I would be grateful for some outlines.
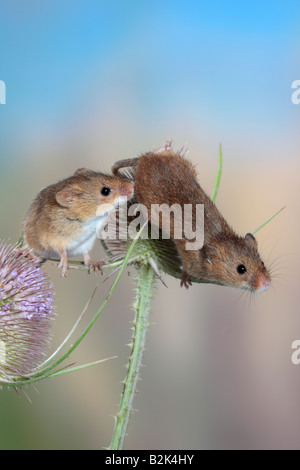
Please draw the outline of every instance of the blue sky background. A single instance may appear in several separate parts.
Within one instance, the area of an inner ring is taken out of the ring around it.
[[[0,1],[0,78],[7,83],[7,105],[0,108],[2,142],[9,154],[23,142],[25,152],[32,139],[39,140],[41,135],[52,142],[68,130],[76,135],[83,121],[95,120],[95,113],[100,123],[110,109],[112,121],[129,120],[134,122],[135,132],[153,134],[153,146],[157,143],[154,137],[156,128],[165,129],[167,139],[170,129],[168,123],[181,121],[195,128],[205,125],[222,139],[228,130],[250,134],[260,133],[263,127],[265,135],[292,130],[300,111],[291,105],[291,82],[300,77],[299,64],[299,28],[300,4],[296,1],[133,1],[75,1]]]

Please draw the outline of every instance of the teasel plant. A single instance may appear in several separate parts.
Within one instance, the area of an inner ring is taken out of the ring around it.
[[[42,270],[40,264],[31,256],[30,252],[22,247],[20,242],[13,244],[1,240],[0,245],[0,388],[6,386],[17,390],[21,389],[30,401],[24,389],[26,385],[33,384],[39,380],[57,376],[106,361],[111,358],[99,360],[91,363],[80,365],[59,367],[81,342],[93,325],[105,306],[123,270],[121,269],[106,299],[90,323],[79,337],[68,350],[62,353],[63,348],[74,332],[86,311],[93,295],[70,332],[56,351],[47,358],[52,337],[52,325],[56,316],[54,304],[54,293],[52,284],[47,276]]]

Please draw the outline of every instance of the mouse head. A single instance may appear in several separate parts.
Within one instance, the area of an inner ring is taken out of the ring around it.
[[[240,237],[231,235],[229,236],[221,233],[212,241],[203,247],[201,255],[203,265],[208,274],[209,279],[224,285],[251,290],[251,291],[260,292],[268,288],[271,282],[270,275],[259,255],[257,248],[257,242],[253,235],[249,233],[244,237]]]
[[[87,220],[92,217],[104,215],[123,203],[133,195],[133,184],[126,180],[114,176],[106,175],[82,168],[76,171],[73,177],[71,177],[65,187],[55,194],[55,198],[58,204],[69,211],[73,217],[77,217],[81,220]]]

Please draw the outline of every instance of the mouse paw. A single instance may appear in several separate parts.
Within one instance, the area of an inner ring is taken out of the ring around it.
[[[103,271],[102,266],[106,264],[106,263],[104,260],[96,261],[91,260],[90,256],[89,255],[85,255],[84,258],[84,263],[88,268],[88,273],[100,271],[103,276]]]
[[[189,276],[187,272],[183,271],[182,273],[180,286],[182,287],[182,286],[186,287],[186,290],[187,288],[188,290],[189,286],[192,286],[192,282],[190,280]]]
[[[88,273],[100,271],[101,274],[103,275],[104,272],[102,266],[106,264],[106,262],[101,260],[101,261],[96,262],[92,261],[88,264]]]
[[[64,254],[62,254],[60,258],[60,263],[58,264],[58,268],[61,269],[61,277],[67,277],[68,263],[67,256]]]

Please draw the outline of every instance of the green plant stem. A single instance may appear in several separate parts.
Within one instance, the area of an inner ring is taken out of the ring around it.
[[[222,147],[220,143],[219,150],[219,155],[217,172],[215,180],[214,187],[212,192],[211,197],[212,202],[216,202],[215,201],[218,191],[220,183],[222,171]]]
[[[274,218],[282,211],[285,209],[285,206],[283,207],[270,217],[262,224],[253,231],[252,230],[252,235],[254,235],[256,233],[272,220]]]
[[[124,383],[122,395],[117,414],[115,416],[115,425],[111,442],[109,449],[114,450],[120,450],[122,449],[132,408],[133,401],[139,376],[139,372],[142,364],[142,357],[145,346],[147,328],[149,324],[148,319],[155,280],[155,273],[150,265],[144,264],[138,268],[137,281],[136,299],[133,305],[135,312],[135,318],[133,324],[133,333],[131,347],[131,352],[128,365],[126,377]]]

